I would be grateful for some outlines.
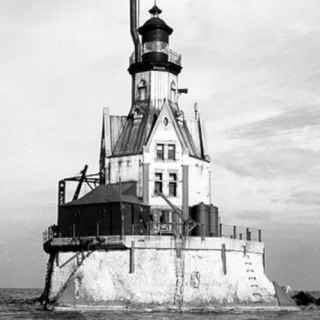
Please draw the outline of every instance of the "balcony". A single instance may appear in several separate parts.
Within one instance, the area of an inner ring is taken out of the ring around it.
[[[182,56],[176,52],[170,49],[168,51],[167,49],[168,57],[168,61],[171,63],[181,66],[182,60]],[[135,63],[135,53],[133,52],[130,57],[129,60],[129,65],[131,65]],[[143,50],[142,53],[143,55]]]

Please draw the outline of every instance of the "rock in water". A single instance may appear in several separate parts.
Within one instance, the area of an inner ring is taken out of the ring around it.
[[[299,305],[306,306],[312,304],[317,304],[317,299],[316,299],[310,294],[306,292],[301,291],[292,297],[298,306]]]

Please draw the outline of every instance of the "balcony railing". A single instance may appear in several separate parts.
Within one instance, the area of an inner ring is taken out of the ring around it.
[[[260,229],[244,227],[245,226],[239,226],[220,224],[219,227],[219,233],[221,237],[225,237],[229,238],[242,240],[249,241],[256,241],[261,242],[262,240],[262,230]]]
[[[219,224],[217,232],[209,234],[208,230],[208,226],[202,225],[198,225],[200,229],[196,235],[202,238],[211,237],[223,237],[247,241],[255,241],[262,242],[262,231],[258,229],[243,227],[221,224]],[[154,235],[176,235],[185,228],[184,224],[178,223],[161,223],[149,222],[144,226],[141,224],[132,224],[130,230],[124,231],[123,229],[123,236],[128,235],[143,235],[147,236]],[[79,235],[77,225],[73,224],[71,233],[67,235],[62,235],[60,234],[57,226],[50,226],[43,234],[43,242],[45,243],[55,238],[62,238],[69,237],[75,239],[86,238],[94,236],[98,238],[101,237],[112,236],[109,234],[103,234],[100,230],[100,225],[97,223],[95,235]],[[194,233],[185,232],[192,236]]]
[[[181,66],[182,60],[182,56],[176,52],[170,49],[168,51],[167,49],[168,57],[168,61],[177,65]],[[130,57],[129,60],[129,65],[130,65],[136,62],[135,59],[135,53],[133,52]],[[143,55],[143,52],[142,53]]]

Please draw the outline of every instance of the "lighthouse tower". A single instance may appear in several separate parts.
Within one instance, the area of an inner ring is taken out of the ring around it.
[[[211,205],[211,182],[210,163],[206,145],[204,125],[196,108],[193,119],[187,119],[179,102],[179,95],[187,89],[179,89],[179,75],[182,69],[181,62],[181,56],[170,48],[170,40],[173,30],[160,16],[163,11],[155,4],[149,11],[151,16],[141,27],[137,26],[137,11],[134,1],[131,7],[131,33],[133,38],[135,49],[130,58],[129,72],[132,77],[132,104],[128,116],[109,116],[106,112],[104,122],[108,122],[103,129],[106,135],[102,137],[110,145],[109,152],[105,154],[104,168],[100,168],[105,173],[106,183],[116,183],[134,180],[137,184],[137,196],[142,199],[145,204],[150,205],[153,221],[164,221],[168,226],[174,219],[173,214],[168,201],[183,210],[185,219],[189,218],[189,207],[201,203]]]
[[[137,30],[142,38],[142,45],[138,44],[142,50],[138,50],[138,55],[134,53],[130,62],[129,72],[132,76],[133,88],[133,106],[140,105],[147,102],[149,107],[155,108],[159,110],[162,106],[165,99],[170,101],[175,105],[178,101],[178,76],[181,71],[181,56],[169,48],[169,37],[173,33],[173,29],[166,24],[166,22],[159,17],[162,11],[155,5],[149,12],[152,16],[146,23]]]

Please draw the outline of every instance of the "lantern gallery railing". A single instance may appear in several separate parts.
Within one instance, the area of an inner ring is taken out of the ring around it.
[[[207,237],[223,237],[248,241],[255,241],[262,242],[262,230],[253,228],[220,224],[216,233],[209,233],[206,225],[199,224],[197,227],[190,232],[185,232],[190,236],[198,236],[204,239]],[[123,228],[121,233],[120,237],[128,235],[144,235],[148,236],[153,235],[177,235],[186,225],[179,223],[155,223],[151,222],[144,224],[133,224],[129,227]],[[43,242],[45,243],[55,238],[62,238],[67,237],[75,239],[91,237],[98,237],[113,236],[112,232],[105,234],[100,232],[101,225],[97,223],[95,232],[91,234],[82,234],[76,224],[70,225],[70,233],[64,234],[59,233],[58,226],[50,226],[43,234]]]
[[[177,65],[181,66],[182,62],[182,58],[181,54],[179,54],[171,49],[167,49],[166,51],[168,55],[168,61]],[[130,65],[136,62],[135,59],[135,53],[133,52],[130,57],[129,60],[129,65]]]

